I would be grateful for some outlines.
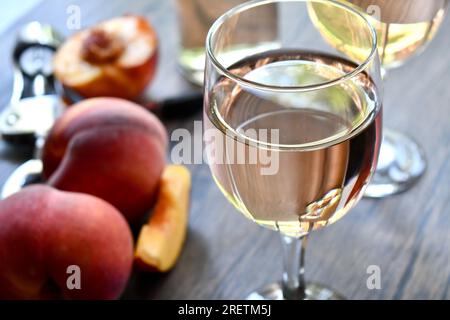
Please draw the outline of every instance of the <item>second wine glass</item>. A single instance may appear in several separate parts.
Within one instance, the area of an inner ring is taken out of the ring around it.
[[[445,16],[449,2],[448,0],[339,0],[339,2],[347,4],[364,13],[377,32],[379,54],[384,72],[403,65],[409,58],[422,52],[436,34]],[[372,198],[381,198],[408,190],[424,173],[426,169],[426,161],[423,150],[414,140],[402,133],[390,129],[384,131],[384,135],[379,162],[374,178],[366,190],[365,195]],[[329,44],[351,56],[365,55],[358,48],[353,46],[351,41],[342,34],[346,31],[340,25],[353,22],[345,21],[345,17],[340,16],[332,6],[318,6],[312,3],[309,7],[310,16],[319,31]]]

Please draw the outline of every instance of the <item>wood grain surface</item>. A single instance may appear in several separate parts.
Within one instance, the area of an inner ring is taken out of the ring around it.
[[[324,283],[334,288],[350,299],[450,299],[450,60],[449,56],[450,38],[450,19],[446,19],[441,30],[424,54],[411,60],[402,68],[391,73],[386,83],[385,124],[413,136],[423,147],[429,160],[429,168],[422,180],[406,193],[383,200],[364,200],[346,217],[336,224],[311,235],[306,260],[306,275],[309,280]],[[165,275],[135,273],[124,295],[124,299],[222,299],[245,298],[250,291],[281,277],[281,248],[277,234],[259,227],[236,212],[216,187],[206,165],[192,165],[193,185],[189,235],[179,263],[173,271]],[[0,60],[0,107],[7,105],[12,87],[12,70],[9,57],[18,28],[32,19],[50,23],[66,35],[74,32],[66,27],[68,5],[78,5],[81,9],[82,27],[88,26],[103,19],[127,13],[139,13],[148,17],[157,30],[162,45],[158,74],[147,96],[157,99],[179,95],[194,90],[178,73],[176,63],[177,41],[177,21],[173,2],[158,0],[79,0],[45,0],[18,20],[7,30],[0,35],[0,41],[3,54]],[[12,149],[0,141],[0,181],[3,182],[16,167],[30,155],[26,150]],[[369,265],[378,265],[381,270],[381,290],[369,290],[366,285]],[[201,120],[200,113],[190,118],[166,123],[169,131],[180,127],[194,130],[194,120]]]

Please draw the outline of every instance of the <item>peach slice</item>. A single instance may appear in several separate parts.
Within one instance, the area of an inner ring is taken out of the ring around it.
[[[185,167],[180,165],[168,165],[163,172],[160,185],[160,193],[153,214],[148,223],[142,227],[137,243],[135,254],[135,259],[138,267],[145,270],[166,272],[173,268],[181,252],[187,232],[189,205],[189,197],[191,185],[191,178],[189,170]]]

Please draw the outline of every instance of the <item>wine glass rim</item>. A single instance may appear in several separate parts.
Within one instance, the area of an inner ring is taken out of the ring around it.
[[[331,87],[354,78],[366,70],[369,65],[376,57],[378,50],[377,34],[375,29],[366,17],[357,10],[346,4],[333,0],[252,0],[241,4],[229,10],[220,16],[212,25],[208,32],[206,40],[206,52],[214,66],[221,74],[234,81],[244,87],[256,89],[263,91],[278,92],[305,92],[319,90]],[[341,76],[331,80],[316,84],[300,86],[281,86],[265,84],[247,79],[231,72],[218,60],[213,52],[212,45],[213,37],[221,25],[228,19],[237,14],[259,6],[275,3],[287,3],[290,2],[304,2],[331,3],[336,6],[348,11],[362,19],[369,28],[372,40],[372,48],[366,59],[361,63],[355,63],[358,66],[350,72],[348,72]]]

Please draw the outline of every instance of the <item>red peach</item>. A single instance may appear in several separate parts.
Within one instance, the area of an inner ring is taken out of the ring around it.
[[[119,209],[130,222],[135,222],[151,208],[155,199],[161,175],[165,165],[165,153],[167,145],[167,135],[161,122],[152,114],[133,103],[124,100],[113,98],[96,98],[83,101],[71,107],[56,123],[49,134],[43,151],[44,177],[48,179],[48,183],[58,189],[86,193],[102,198]]]
[[[86,194],[61,192],[47,186],[38,185],[28,187],[0,202],[0,299],[46,299],[62,297],[68,299],[115,299],[119,297],[126,286],[132,267],[133,243],[131,232],[124,218],[114,207],[102,200]],[[67,283],[72,271],[70,265],[79,268],[80,288],[71,290]]]

